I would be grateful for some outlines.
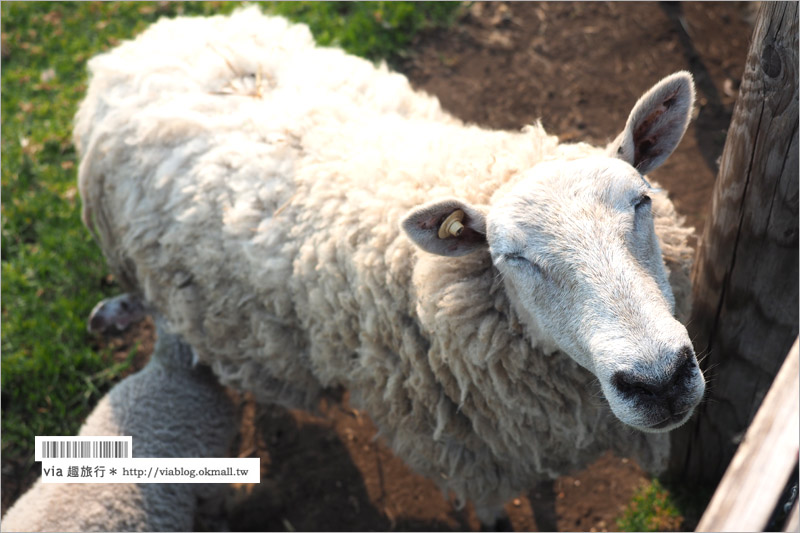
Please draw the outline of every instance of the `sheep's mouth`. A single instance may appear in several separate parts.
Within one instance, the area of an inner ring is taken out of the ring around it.
[[[682,419],[678,419],[675,417],[671,417],[661,422],[653,425],[648,429],[658,430],[662,430],[668,428],[673,424]]]
[[[663,402],[644,404],[637,402],[635,406],[628,405],[630,410],[621,416],[617,414],[618,418],[624,423],[644,432],[653,433],[669,432],[681,426],[689,420],[702,399],[702,394],[690,393],[679,401],[669,404]]]
[[[640,430],[647,432],[667,432],[677,428],[684,424],[691,416],[694,410],[694,406],[693,406],[685,412],[672,415],[660,421],[645,427],[639,427]]]
[[[609,404],[616,417],[623,423],[639,431],[650,433],[660,433],[672,431],[687,422],[702,399],[703,389],[696,389],[689,392],[679,400],[671,402],[655,399],[651,401],[633,400],[629,398],[609,397]]]

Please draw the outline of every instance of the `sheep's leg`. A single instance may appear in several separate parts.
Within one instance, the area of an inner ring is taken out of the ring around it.
[[[513,531],[512,525],[508,516],[504,509],[502,504],[484,504],[475,506],[476,514],[481,524],[481,531]]]
[[[529,498],[537,527],[538,531],[558,531],[557,517],[556,512],[556,500],[553,480],[546,480],[538,483],[534,489],[530,492]]]
[[[554,480],[545,480],[539,482],[529,495],[531,506],[538,531],[558,531],[555,503]],[[502,504],[476,505],[476,514],[481,522],[481,531],[513,531],[513,527],[507,514],[504,509]]]
[[[129,292],[112,298],[105,299],[98,303],[90,313],[88,324],[88,330],[92,333],[104,333],[114,329],[118,331],[123,331],[133,324],[143,319],[147,314],[146,307],[139,297]]]

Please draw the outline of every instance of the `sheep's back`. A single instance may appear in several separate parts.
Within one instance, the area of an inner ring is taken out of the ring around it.
[[[485,204],[498,185],[540,158],[557,143],[537,127],[522,133],[495,132],[465,126],[442,111],[435,98],[413,91],[404,77],[334,49],[315,48],[307,29],[250,9],[228,17],[160,21],[135,40],[90,61],[91,85],[77,116],[75,138],[82,156],[79,177],[86,225],[96,233],[110,266],[125,287],[142,292],[228,384],[263,394],[262,398],[302,406],[311,406],[321,385],[338,385],[346,375],[342,361],[315,357],[313,346],[330,346],[329,352],[352,352],[360,320],[354,308],[376,301],[369,295],[349,308],[337,295],[362,282],[362,276],[384,279],[392,267],[402,282],[415,253],[399,233],[398,221],[408,209],[437,195],[454,194]],[[343,333],[327,338],[325,305],[335,305],[346,313],[333,327]],[[413,307],[403,295],[408,291],[379,289],[399,298],[400,321],[413,318]],[[384,255],[389,248],[395,259],[389,266]]]

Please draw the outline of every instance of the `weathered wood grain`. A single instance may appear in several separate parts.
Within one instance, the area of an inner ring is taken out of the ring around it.
[[[720,484],[697,527],[697,531],[763,531],[790,475],[797,478],[798,438],[800,431],[800,359],[798,355],[798,340],[794,344]]]
[[[693,274],[693,310],[689,330],[708,381],[707,398],[692,421],[672,434],[670,477],[688,483],[717,484],[726,468],[798,332],[798,10],[796,2],[764,3],[760,10],[713,195],[712,212],[699,246]]]

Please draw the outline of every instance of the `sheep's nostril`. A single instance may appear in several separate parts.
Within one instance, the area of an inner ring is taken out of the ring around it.
[[[676,363],[671,376],[665,382],[664,390],[670,393],[675,387],[680,385],[683,381],[691,377],[696,366],[694,354],[692,348],[687,346],[677,352]]]
[[[696,366],[693,354],[690,354],[680,365],[674,373],[671,380],[671,384],[675,384],[680,380],[690,376],[693,372]]]
[[[683,384],[692,376],[696,366],[694,353],[691,347],[686,346],[677,351],[674,357],[675,364],[671,373],[667,376],[662,375],[658,378],[645,378],[642,374],[629,371],[618,371],[612,377],[611,382],[613,386],[621,395],[642,400],[662,400],[669,401],[679,393]]]
[[[689,369],[695,365],[695,356],[694,351],[691,346],[688,345],[681,348],[676,354],[677,364],[679,371],[688,365]]]
[[[644,398],[655,398],[663,392],[664,387],[652,384],[644,381],[634,374],[626,372],[617,372],[612,377],[612,385],[624,396],[629,396]]]

